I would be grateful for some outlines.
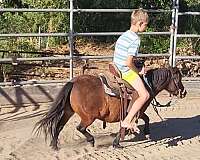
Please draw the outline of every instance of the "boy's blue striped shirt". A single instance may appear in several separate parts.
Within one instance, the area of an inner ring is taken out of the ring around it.
[[[114,57],[113,61],[121,72],[127,72],[129,69],[126,65],[125,63],[129,55],[136,56],[138,55],[138,51],[140,43],[140,39],[138,35],[136,33],[129,30],[125,32],[118,38],[118,39],[115,46]]]

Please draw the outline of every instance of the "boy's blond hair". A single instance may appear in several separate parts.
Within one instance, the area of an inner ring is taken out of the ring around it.
[[[147,13],[144,9],[137,9],[133,11],[131,15],[131,24],[133,24],[133,25],[137,23],[138,21],[147,22],[148,24],[149,17]]]

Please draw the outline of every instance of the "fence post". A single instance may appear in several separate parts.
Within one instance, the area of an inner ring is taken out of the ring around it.
[[[169,62],[170,66],[173,66],[173,57],[174,43],[174,39],[175,25],[175,18],[176,12],[175,14],[176,10],[175,7],[176,9],[176,0],[173,0],[172,11],[172,23],[170,27],[170,33],[171,31],[170,40],[170,45],[169,54],[170,52]]]
[[[173,47],[173,51],[172,66],[175,67],[176,65],[176,56],[177,42],[177,38],[178,24],[178,19],[179,5],[179,0],[176,0],[175,11],[175,24],[174,33],[174,37],[173,44],[174,42]]]
[[[73,55],[74,51],[73,42],[73,35],[74,37],[73,33],[74,35],[73,24],[73,0],[69,0],[70,2],[70,27],[68,39],[69,39],[70,54],[70,79],[74,78],[73,77]]]

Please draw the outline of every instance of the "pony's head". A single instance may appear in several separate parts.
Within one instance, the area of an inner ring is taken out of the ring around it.
[[[176,67],[172,67],[174,68],[169,68],[169,69],[171,76],[169,78],[169,82],[166,88],[165,89],[171,94],[176,96],[180,96],[180,98],[184,98],[186,96],[187,92],[184,87],[182,81],[182,76],[178,68]]]

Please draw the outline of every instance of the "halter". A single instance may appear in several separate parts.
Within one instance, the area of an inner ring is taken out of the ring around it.
[[[171,80],[172,79],[174,84],[176,88],[176,91],[177,89],[181,98],[186,95],[187,92],[186,91],[184,87],[183,92],[181,89],[178,84],[179,82],[176,81],[176,77],[175,76],[172,72],[170,69],[170,71],[172,76]]]

